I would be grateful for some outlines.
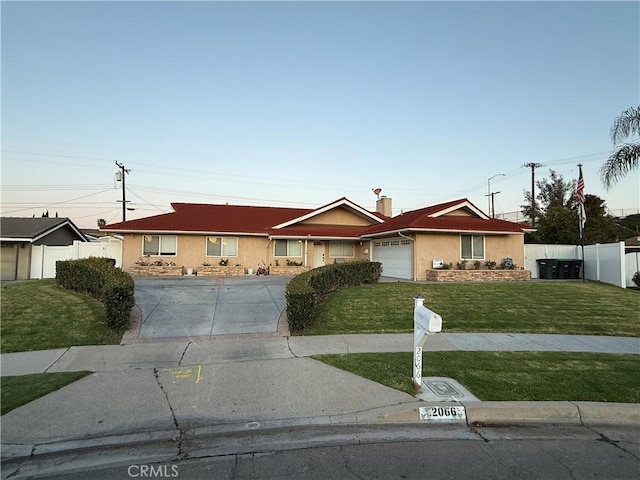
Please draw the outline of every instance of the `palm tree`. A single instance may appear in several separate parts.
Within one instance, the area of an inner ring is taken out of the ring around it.
[[[636,135],[640,135],[640,106],[638,107],[632,107],[623,112],[613,123],[610,131],[611,139],[614,146],[614,150],[607,161],[605,162],[600,171],[603,183],[607,189],[620,180],[631,170],[637,168],[640,155],[640,142],[619,144],[625,139]]]

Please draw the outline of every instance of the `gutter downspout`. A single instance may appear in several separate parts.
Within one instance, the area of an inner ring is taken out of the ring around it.
[[[412,264],[413,282],[417,281],[417,268],[416,264],[415,245],[415,239],[409,236],[405,235],[402,232],[398,232],[398,235],[411,241],[412,243],[412,247],[411,251],[412,257]]]

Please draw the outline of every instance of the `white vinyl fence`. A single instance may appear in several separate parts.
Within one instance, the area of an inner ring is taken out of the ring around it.
[[[586,245],[584,251],[583,267],[586,279],[599,281],[612,284],[624,288],[633,285],[631,278],[638,269],[638,252],[634,252],[625,254],[625,245],[623,241],[617,243]],[[574,245],[559,245],[525,244],[525,269],[530,270],[533,278],[539,278],[537,259],[554,259],[558,258],[569,259],[582,259],[581,247]]]
[[[83,242],[75,241],[73,245],[67,246],[32,246],[31,261],[30,279],[55,278],[56,270],[56,261],[86,258],[91,257],[101,257],[112,258],[116,260],[116,266],[120,268],[122,261],[122,242]]]

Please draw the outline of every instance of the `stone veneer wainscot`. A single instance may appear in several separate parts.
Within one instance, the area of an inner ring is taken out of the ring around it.
[[[148,265],[135,265],[129,268],[129,273],[134,276],[183,276],[183,266],[170,266]]]
[[[210,276],[223,277],[242,276],[246,273],[244,267],[240,266],[221,266],[217,265],[215,266],[201,266],[196,269],[198,276]]]
[[[525,281],[531,279],[531,271],[527,270],[426,270],[426,281],[451,282],[476,281]]]

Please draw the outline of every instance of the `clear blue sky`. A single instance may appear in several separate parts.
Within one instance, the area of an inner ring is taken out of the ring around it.
[[[514,212],[524,202],[523,189],[530,189],[530,171],[521,165],[539,161],[538,178],[544,178],[552,167],[568,180],[578,178],[576,163],[583,162],[586,192],[601,196],[612,210],[640,208],[640,172],[636,171],[606,193],[597,173],[611,148],[609,129],[613,119],[628,107],[640,104],[640,4],[634,2],[123,2],[2,2],[2,216],[29,216],[47,211],[70,217],[81,227],[94,227],[98,217],[113,223],[121,219],[121,192],[114,181],[116,159],[132,170],[127,178],[127,199],[136,204],[128,219],[170,211],[170,202],[185,202],[317,207],[344,196],[364,207],[374,210],[376,186],[393,199],[394,213],[463,197],[487,211],[487,179],[499,173],[491,182],[498,212]]]

